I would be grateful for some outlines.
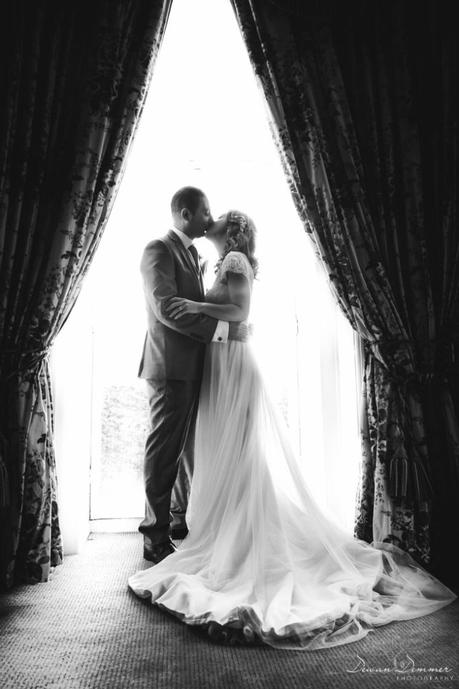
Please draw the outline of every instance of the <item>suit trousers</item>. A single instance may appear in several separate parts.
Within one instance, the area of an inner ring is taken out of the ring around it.
[[[145,497],[145,517],[139,526],[139,530],[144,536],[144,546],[149,548],[168,539],[171,520],[175,522],[173,526],[185,526],[185,515],[193,467],[193,455],[194,433],[200,386],[200,380],[175,380],[157,381],[146,379],[150,409],[151,429],[146,441],[144,465]],[[174,513],[174,518],[171,514],[171,499]]]

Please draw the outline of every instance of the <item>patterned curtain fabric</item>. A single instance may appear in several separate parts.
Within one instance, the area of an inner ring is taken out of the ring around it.
[[[35,3],[10,1],[2,4],[0,11],[1,88],[2,100],[0,127],[0,399],[0,526],[1,584],[8,589],[15,581],[30,582],[47,581],[51,569],[62,562],[53,440],[53,408],[47,357],[53,342],[72,309],[107,221],[142,108],[153,66],[167,21],[171,0],[99,0],[70,3],[39,0]]]
[[[397,2],[391,0],[231,0],[258,79],[266,97],[272,127],[296,206],[327,273],[337,302],[361,338],[364,350],[364,407],[362,415],[363,462],[355,534],[360,539],[394,542],[445,579],[455,580],[448,554],[458,537],[459,393],[457,364],[459,332],[459,235],[457,231],[458,146],[457,141],[457,52],[452,7],[432,0]]]

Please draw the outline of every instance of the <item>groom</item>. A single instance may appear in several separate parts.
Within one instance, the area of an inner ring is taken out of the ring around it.
[[[199,257],[193,242],[195,238],[202,237],[213,222],[205,193],[194,187],[184,187],[176,192],[171,201],[173,225],[164,237],[150,242],[144,250],[141,266],[146,302],[148,326],[138,377],[146,379],[150,407],[151,429],[146,442],[144,465],[145,493],[145,517],[138,528],[144,537],[144,558],[156,564],[175,550],[169,534],[178,538],[186,536],[185,514],[187,503],[187,485],[191,479],[193,460],[192,452],[195,421],[206,343],[214,341],[224,344],[230,338],[237,339],[237,328],[232,324],[199,314],[187,314],[175,320],[167,315],[165,308],[172,297],[178,296],[197,301],[204,301],[204,291]],[[170,530],[171,497],[173,489],[179,523],[175,531]],[[180,468],[180,481],[174,486]]]

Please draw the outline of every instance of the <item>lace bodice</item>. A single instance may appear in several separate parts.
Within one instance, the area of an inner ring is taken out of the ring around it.
[[[242,274],[247,278],[249,285],[251,291],[252,289],[254,275],[252,267],[247,257],[242,252],[230,251],[225,257],[221,264],[212,287],[207,291],[205,300],[210,303],[218,303],[222,304],[229,303],[230,299],[228,287],[227,274],[230,272]]]

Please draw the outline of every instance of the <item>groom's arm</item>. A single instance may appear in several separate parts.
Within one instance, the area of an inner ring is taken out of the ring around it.
[[[228,326],[225,326],[215,318],[202,314],[188,314],[176,320],[168,316],[165,309],[171,298],[178,295],[173,258],[166,244],[160,240],[152,241],[145,249],[141,262],[141,269],[146,297],[149,304],[158,320],[168,327],[195,340],[206,343],[211,342],[215,336],[222,341],[226,340]],[[219,324],[219,332],[216,331]]]

